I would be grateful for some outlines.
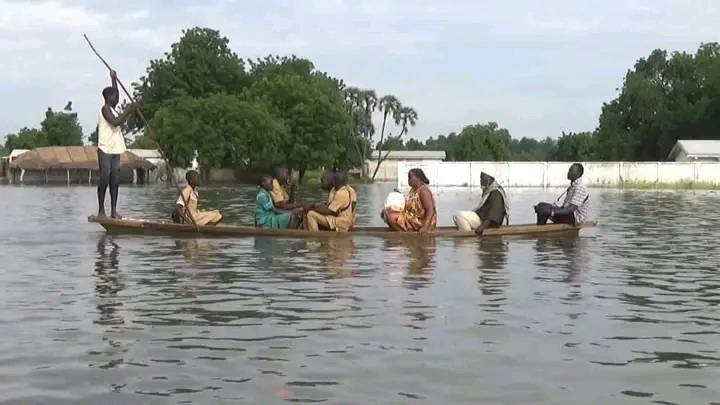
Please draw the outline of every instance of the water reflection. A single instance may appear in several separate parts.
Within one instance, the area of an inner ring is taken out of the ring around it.
[[[392,253],[395,259],[391,262],[398,263],[407,262],[407,270],[406,274],[403,278],[405,286],[409,288],[421,288],[427,286],[432,280],[432,273],[435,268],[435,259],[437,248],[437,242],[435,237],[429,236],[422,236],[415,238],[388,238],[383,241],[384,250]]]
[[[537,280],[557,281],[565,283],[572,283],[576,282],[578,277],[581,272],[583,267],[587,268],[588,264],[585,256],[580,248],[580,237],[576,234],[571,235],[537,236],[534,247],[536,253],[534,261],[538,266]]]
[[[97,256],[94,264],[95,288],[99,303],[97,305],[99,318],[95,323],[106,325],[115,325],[125,323],[124,319],[118,312],[118,308],[122,306],[122,301],[118,299],[118,293],[125,288],[119,270],[119,262],[120,252],[119,245],[114,241],[112,236],[104,234],[97,242],[96,248]]]
[[[428,403],[610,403],[651,397],[658,403],[711,403],[720,397],[716,371],[720,369],[720,285],[718,273],[720,215],[715,211],[720,193],[637,193],[597,190],[592,201],[603,224],[595,231],[575,236],[392,240],[361,237],[313,241],[269,238],[207,239],[104,235],[84,220],[95,208],[93,188],[0,188],[6,214],[0,218],[0,228],[12,237],[0,238],[0,337],[0,392],[16,403],[154,403],[164,399],[174,403],[275,403],[281,401],[322,401],[326,403],[403,402],[419,397]],[[175,190],[164,187],[128,187],[122,192],[130,217],[165,218]],[[252,211],[253,188],[222,188],[212,189],[229,222],[243,221]],[[388,192],[380,184],[357,186],[364,202],[359,211],[363,225],[379,225],[375,208]],[[437,193],[441,219],[466,205],[470,194],[464,190]],[[513,207],[528,206],[543,198],[540,190],[512,192]],[[513,216],[523,222],[531,219],[520,210]]]
[[[192,264],[198,264],[204,262],[206,262],[214,256],[218,250],[216,242],[211,240],[204,240],[191,238],[189,239],[179,239],[175,240],[175,245],[179,252],[180,251],[184,258],[188,260]]]
[[[454,240],[455,251],[466,258],[477,258],[476,265],[478,273],[477,281],[484,300],[477,305],[485,312],[491,314],[490,318],[483,319],[480,325],[491,326],[503,325],[498,315],[503,312],[503,308],[507,303],[507,291],[510,285],[510,281],[508,277],[507,260],[509,241],[503,238],[459,238]]]
[[[326,257],[326,262],[329,274],[335,278],[342,278],[351,277],[354,273],[351,266],[348,265],[348,261],[355,255],[355,245],[354,238],[350,237],[343,237],[339,238],[331,238],[321,244]]]

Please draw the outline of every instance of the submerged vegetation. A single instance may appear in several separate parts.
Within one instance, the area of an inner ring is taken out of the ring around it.
[[[628,181],[620,184],[618,187],[625,189],[650,190],[659,189],[682,190],[720,190],[720,183],[689,181],[691,180],[683,180],[685,181],[673,182],[656,182],[634,181]]]

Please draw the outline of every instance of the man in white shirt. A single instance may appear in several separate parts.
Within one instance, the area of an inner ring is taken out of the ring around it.
[[[131,104],[122,114],[116,115],[115,108],[119,101],[119,94],[117,86],[117,77],[115,71],[110,71],[112,86],[103,89],[104,103],[98,114],[98,151],[97,149],[100,176],[97,191],[99,208],[98,217],[106,216],[104,204],[106,192],[109,184],[111,199],[111,217],[117,219],[121,218],[117,211],[117,202],[119,189],[120,171],[120,155],[126,151],[125,141],[122,134],[121,127],[136,108],[135,104]]]
[[[565,193],[565,199],[562,206],[557,206],[556,204],[540,203],[534,207],[537,215],[537,225],[543,225],[547,223],[548,219],[555,223],[563,223],[573,225],[578,225],[587,220],[589,213],[589,193],[582,181],[582,177],[584,173],[584,167],[579,163],[575,163],[569,168],[567,178],[572,182]]]

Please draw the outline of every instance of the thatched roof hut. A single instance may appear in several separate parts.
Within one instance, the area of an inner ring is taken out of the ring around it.
[[[10,164],[10,169],[37,170],[99,170],[97,151],[97,147],[93,146],[51,146],[49,147],[40,147],[24,153],[14,159]],[[153,164],[146,160],[141,158],[130,152],[128,150],[120,156],[120,169],[140,169],[149,170],[155,168]]]

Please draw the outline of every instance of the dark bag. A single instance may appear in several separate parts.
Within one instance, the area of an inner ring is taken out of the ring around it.
[[[181,224],[185,222],[185,218],[184,211],[185,211],[184,206],[180,204],[176,204],[172,212],[171,216],[172,222]]]

